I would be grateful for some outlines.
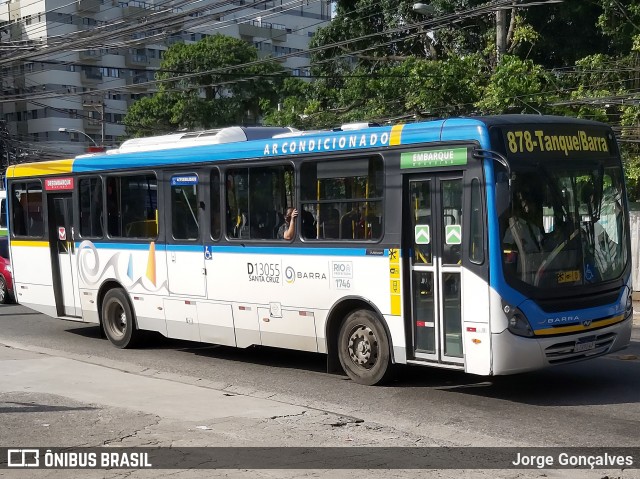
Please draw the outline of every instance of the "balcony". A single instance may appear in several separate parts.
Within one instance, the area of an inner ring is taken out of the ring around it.
[[[96,13],[100,11],[101,0],[78,0],[76,1],[78,11],[86,12],[91,13]]]
[[[152,58],[145,54],[137,54],[127,53],[125,56],[125,66],[132,68],[160,68],[160,60],[156,58]]]
[[[287,31],[284,25],[254,20],[252,22],[238,23],[239,34],[242,36],[264,38],[279,42],[287,42]]]
[[[85,118],[81,121],[83,121],[83,130],[91,136],[98,135],[101,133],[102,123],[99,119]]]
[[[145,77],[126,77],[126,85],[132,89],[135,89],[136,91],[145,92],[156,87],[145,83],[152,81]]]
[[[84,83],[88,83],[94,85],[103,82],[103,74],[99,71],[91,71],[83,70],[81,74],[81,81]]]
[[[79,52],[79,59],[82,61],[96,61],[100,59],[101,57],[100,52],[97,50],[84,50]]]

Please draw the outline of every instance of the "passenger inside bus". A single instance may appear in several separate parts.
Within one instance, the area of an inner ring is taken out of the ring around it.
[[[295,234],[295,219],[298,215],[298,210],[290,207],[288,207],[285,213],[284,223],[280,227],[278,231],[278,239],[283,239],[290,240],[294,238]]]
[[[358,205],[354,205],[351,210],[346,213],[341,217],[340,222],[340,237],[344,239],[355,239],[361,237],[360,231],[361,223],[361,216],[360,211]]]

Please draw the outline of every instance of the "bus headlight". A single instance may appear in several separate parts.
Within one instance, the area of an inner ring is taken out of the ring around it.
[[[632,293],[630,292],[627,298],[627,301],[625,307],[625,319],[629,318],[633,313],[633,304]]]
[[[524,315],[520,311],[516,311],[508,320],[508,329],[511,333],[519,336],[528,337],[533,337],[534,335],[533,331],[528,321]]]

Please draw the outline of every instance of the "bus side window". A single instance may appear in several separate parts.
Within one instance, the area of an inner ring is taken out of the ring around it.
[[[272,240],[277,239],[277,233],[283,222],[284,213],[288,207],[294,207],[293,194],[294,189],[293,180],[293,166],[287,165],[274,165],[266,167],[256,167],[228,170],[226,184],[226,196],[227,236],[231,239]]]
[[[210,202],[211,236],[212,239],[216,240],[220,238],[221,231],[220,192],[220,174],[218,170],[213,168],[210,175],[211,186],[210,190],[211,194]]]
[[[113,237],[117,237],[121,236],[120,211],[120,205],[118,199],[118,190],[117,178],[108,178],[107,181],[107,230],[109,235]]]
[[[79,182],[79,201],[80,223],[80,236],[85,237],[103,237],[103,209],[102,180],[98,177],[92,178],[82,178]]]
[[[381,157],[372,157],[333,161],[307,161],[301,165],[301,202],[302,210],[310,213],[314,217],[313,227],[305,228],[302,233],[304,239],[333,240],[376,240],[382,238],[382,204],[384,173],[383,163]]]
[[[471,185],[471,223],[470,225],[471,233],[469,237],[469,258],[471,262],[478,264],[484,263],[484,224],[483,217],[482,198],[479,179],[473,178]]]
[[[2,198],[0,201],[0,227],[6,228],[7,226],[7,221],[6,214],[7,216],[6,205],[6,198]]]
[[[28,183],[14,183],[12,186],[13,199],[12,204],[12,225],[11,223],[12,234],[17,237],[42,237],[44,232],[44,226],[42,212],[42,186],[40,181],[33,181]]]
[[[121,177],[111,177],[107,179],[107,202],[108,232],[111,237],[120,237],[150,239],[157,237],[158,228],[157,219],[157,181],[154,175],[149,174]]]

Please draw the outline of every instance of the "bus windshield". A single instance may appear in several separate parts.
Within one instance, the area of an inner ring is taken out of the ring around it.
[[[516,286],[518,282],[545,289],[602,283],[618,278],[623,272],[628,256],[623,205],[623,180],[621,168],[593,162],[571,167],[558,161],[554,164],[536,165],[532,168],[518,167],[513,168],[509,204],[500,216],[503,267],[506,279]]]

